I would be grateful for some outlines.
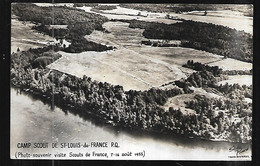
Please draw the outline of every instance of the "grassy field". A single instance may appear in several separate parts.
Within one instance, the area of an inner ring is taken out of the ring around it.
[[[196,62],[206,63],[213,66],[217,65],[226,70],[248,70],[252,69],[252,64],[228,58],[224,59],[220,56],[203,51],[196,50],[191,48],[173,47],[154,47],[143,45],[141,45],[141,41],[147,39],[142,35],[143,29],[136,28],[134,29],[128,27],[129,23],[117,22],[107,22],[102,26],[110,33],[106,33],[99,31],[94,31],[92,34],[84,36],[89,40],[106,45],[116,46],[114,47],[118,48],[114,51],[103,52],[99,53],[95,52],[86,52],[78,54],[69,54],[61,53],[64,57],[50,67],[59,70],[81,77],[85,74],[99,81],[115,84],[123,85],[126,90],[132,89],[143,90],[153,87],[157,87],[165,83],[173,81],[182,78],[186,78],[187,75],[195,71],[182,67],[188,60],[192,60]]]
[[[109,33],[104,33],[99,31],[95,31],[90,35],[84,36],[88,39],[95,42],[104,44],[109,45],[115,46],[119,49],[120,48],[126,48],[143,55],[148,56],[152,58],[158,59],[170,64],[176,64],[181,66],[188,61],[186,60],[192,59],[197,62],[208,63],[217,61],[222,59],[217,55],[213,54],[203,51],[196,50],[191,48],[175,47],[153,47],[144,45],[140,45],[142,40],[148,40],[142,34],[144,29],[134,28],[128,28],[129,23],[117,22],[106,22],[103,26]]]
[[[20,21],[15,18],[14,18],[12,19],[11,20],[12,27],[11,30],[11,53],[17,51],[17,48],[19,48],[21,52],[22,51],[28,50],[30,48],[36,48],[46,46],[49,41],[54,41],[55,39],[47,35],[44,35],[33,30],[32,31],[32,27],[35,25],[33,23]]]
[[[194,49],[190,48],[178,47],[155,47],[147,46],[144,46],[140,47],[131,47],[130,49],[140,53],[141,54],[149,56],[154,58],[159,59],[167,63],[179,65],[180,66],[187,62],[187,60],[192,60],[192,59],[197,62],[206,63],[208,63],[220,60],[221,59],[218,55],[212,54],[207,52]]]
[[[104,33],[99,31],[95,31],[90,35],[84,37],[95,42],[118,47],[115,51],[99,52],[85,52],[77,54],[68,54],[61,52],[63,57],[48,67],[58,70],[81,77],[85,75],[89,76],[96,80],[109,83],[122,85],[125,90],[133,89],[140,90],[145,90],[154,87],[158,87],[166,83],[182,78],[186,78],[187,74],[193,73],[193,70],[181,67],[186,61],[192,59],[197,62],[206,63],[217,61],[222,59],[217,55],[189,48],[175,47],[153,47],[140,44],[141,40],[145,39],[142,35],[143,30],[138,28],[133,29],[128,27],[128,23],[116,22],[107,22],[102,26],[111,33]]]
[[[208,65],[213,66],[218,66],[224,70],[251,70],[253,66],[252,67],[252,63],[243,62],[235,59],[228,58],[226,59],[222,59],[219,61],[217,61],[212,63],[208,63]]]
[[[163,106],[165,110],[169,110],[169,107],[173,107],[175,109],[180,109],[181,112],[186,115],[189,114],[193,114],[197,113],[193,110],[188,108],[185,108],[186,106],[185,102],[188,101],[192,100],[193,99],[195,94],[181,94],[183,95],[178,95],[174,97],[168,99],[167,103]]]
[[[178,67],[177,65],[171,65],[155,59],[139,54],[127,49],[123,49],[115,51],[110,51],[98,53],[99,52],[85,52],[78,54],[69,54],[62,52],[59,53],[63,55],[63,57],[52,64],[49,67],[63,72],[75,75],[82,78],[84,74],[96,80],[104,82],[108,82],[116,85],[118,84],[123,86],[125,90],[134,89],[139,90],[143,90],[159,86],[167,82],[175,80],[186,77]]]
[[[143,29],[136,28],[134,29],[128,27],[129,25],[129,23],[117,22],[107,22],[103,24],[103,26],[109,33],[104,33],[100,31],[95,31],[91,34],[90,35],[86,35],[85,38],[94,42],[95,42],[107,45],[111,45],[117,47],[117,48],[121,47],[134,46],[132,45],[138,46],[141,44],[141,40],[144,38],[142,34],[143,33]]]
[[[227,83],[229,84],[233,84],[237,83],[242,86],[242,85],[246,85],[248,86],[252,85],[253,81],[252,79],[252,75],[237,75],[233,76],[227,76],[230,78],[227,80],[223,80],[225,81],[218,82],[218,85],[222,84],[223,85]]]

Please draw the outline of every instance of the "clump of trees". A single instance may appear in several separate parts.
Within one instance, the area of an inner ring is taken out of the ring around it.
[[[190,68],[197,71],[201,71],[205,70],[210,72],[213,73],[213,74],[215,77],[218,76],[223,73],[223,70],[221,69],[217,66],[211,66],[204,64],[203,64],[199,62],[193,62],[193,60],[188,60],[186,64],[182,65],[184,67]]]
[[[216,89],[226,95],[227,97],[234,98],[244,99],[245,97],[248,98],[252,99],[253,98],[252,95],[253,94],[252,91],[252,85],[248,86],[244,85],[240,86],[239,84],[236,84],[238,83],[230,85],[226,83],[227,84],[222,85],[222,84],[216,87]]]
[[[75,53],[79,53],[85,51],[99,51],[99,52],[108,50],[112,50],[114,48],[111,46],[107,46],[89,41],[82,37],[78,38],[73,38],[75,39],[71,41],[73,42],[68,46],[70,47],[65,48],[64,51],[66,52]]]
[[[175,81],[174,83],[178,86],[183,88],[186,87],[191,87],[189,86],[208,88],[206,87],[211,87],[215,88],[217,83],[217,79],[211,72],[204,70],[203,71],[195,72],[190,75],[187,79],[183,79]]]
[[[32,49],[27,50],[29,51],[24,51],[16,53],[12,53],[11,56],[11,68],[16,68],[14,69],[21,68],[25,68],[32,67],[32,65],[35,61],[37,59],[45,61],[45,59],[51,59],[52,62],[60,58],[62,56],[59,54],[55,52],[60,50],[61,49],[57,46],[47,46],[49,47],[38,48]],[[46,64],[48,63],[49,64],[47,61]],[[45,63],[44,61],[43,63]]]
[[[66,38],[69,32],[69,30],[67,29],[53,29],[49,28],[45,25],[44,24],[40,24],[40,25],[33,26],[32,29],[34,29],[40,32],[44,32],[43,33],[48,35],[51,36],[55,37],[57,39],[62,39]]]

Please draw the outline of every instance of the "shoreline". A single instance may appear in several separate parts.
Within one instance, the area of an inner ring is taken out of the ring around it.
[[[44,93],[39,89],[27,89],[17,85],[11,83],[11,88],[19,89],[21,91],[30,95],[35,96],[41,100],[41,101],[48,102],[53,102],[55,106],[51,105],[52,109],[56,106],[57,107],[61,108],[63,110],[68,110],[75,113],[81,117],[83,119],[87,117],[87,120],[89,115],[91,120],[95,122],[94,123],[102,124],[113,128],[114,129],[122,129],[127,132],[132,131],[141,132],[148,135],[154,135],[158,136],[161,134],[167,136],[171,137],[169,138],[176,137],[184,137],[185,139],[192,140],[208,141],[212,142],[227,143],[233,143],[252,144],[252,141],[247,142],[239,141],[234,141],[222,139],[208,139],[204,137],[189,133],[188,135],[184,133],[178,129],[174,129],[172,130],[163,128],[159,129],[150,129],[140,128],[139,126],[135,126],[131,124],[132,123],[128,124],[126,122],[122,121],[115,122],[108,117],[105,113],[107,112],[103,111],[99,114],[95,114],[95,109],[90,106],[86,108],[78,106],[72,103],[60,102],[60,96],[56,96],[60,93],[59,92],[53,95],[52,93]],[[48,69],[49,71],[61,73],[66,75],[70,75],[69,74],[61,72],[62,71],[52,70]],[[56,101],[60,103],[55,102]]]
[[[95,124],[103,126],[103,125],[107,127],[125,132],[129,134],[133,134],[136,135],[141,132],[143,136],[144,135],[152,136],[159,139],[161,134],[168,137],[163,139],[171,140],[169,139],[173,138],[178,139],[183,139],[187,141],[191,140],[197,142],[197,141],[202,142],[206,141],[216,143],[238,143],[244,145],[244,144],[248,144],[252,145],[252,142],[245,142],[247,143],[241,142],[237,142],[225,140],[217,139],[219,140],[210,139],[206,139],[202,137],[198,136],[185,136],[182,134],[175,132],[177,133],[170,133],[166,131],[162,132],[161,132],[154,130],[148,130],[136,127],[132,127],[130,126],[112,123],[110,123],[110,120],[106,119],[99,119],[98,120],[99,116],[94,114],[89,111],[85,111],[81,108],[79,108],[75,107],[70,104],[66,104],[60,105],[54,102],[55,103],[55,107],[57,107],[61,109],[65,112],[69,111],[70,112],[74,114],[74,113],[85,120],[89,120],[95,123]],[[46,103],[52,107],[53,107],[50,103],[51,102],[52,102],[51,98],[45,95],[46,94],[41,94],[28,89],[23,89],[17,86],[11,84],[11,88],[15,89],[17,91],[21,91],[16,93],[29,95],[31,97],[39,100],[46,104]],[[102,120],[106,120],[105,122]],[[88,116],[83,116],[86,115]]]

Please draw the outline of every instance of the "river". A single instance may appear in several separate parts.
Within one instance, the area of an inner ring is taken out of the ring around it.
[[[96,123],[92,120],[87,118],[83,118],[69,110],[63,110],[57,107],[51,107],[51,103],[45,102],[37,97],[27,93],[21,92],[17,89],[11,87],[11,158],[15,158],[16,152],[20,152],[34,154],[52,153],[54,159],[65,159],[61,157],[54,157],[54,154],[62,152],[67,154],[68,158],[70,152],[81,152],[85,155],[88,151],[92,155],[99,152],[108,153],[108,157],[99,157],[95,156],[85,157],[76,157],[76,159],[119,159],[172,160],[183,160],[187,159],[192,160],[200,160],[204,159],[209,160],[232,160],[232,158],[228,158],[228,156],[236,156],[234,151],[230,152],[228,148],[240,146],[243,148],[249,148],[249,150],[240,155],[248,155],[250,158],[234,158],[237,160],[249,160],[251,157],[251,146],[248,144],[243,144],[220,142],[215,142],[200,140],[185,139],[181,137],[172,138],[167,138],[167,136],[157,136],[134,131],[127,131]],[[109,147],[112,141],[113,143],[117,142],[120,147],[102,148],[96,148],[92,147],[84,148],[62,148],[60,143],[78,143],[79,141],[81,144],[93,142],[108,142]],[[17,148],[18,143],[29,143],[49,143],[48,148]],[[128,153],[133,155],[122,158],[115,156],[111,156],[111,153]],[[134,156],[133,154],[139,152],[144,152],[145,156]],[[58,143],[58,148],[51,148],[51,143]]]

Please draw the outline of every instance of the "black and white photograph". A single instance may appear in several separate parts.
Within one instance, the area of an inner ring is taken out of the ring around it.
[[[95,160],[193,160],[252,161],[252,150],[253,50],[253,4],[202,4],[162,3],[158,4],[144,3],[11,3],[11,41],[10,64],[10,159]]]

